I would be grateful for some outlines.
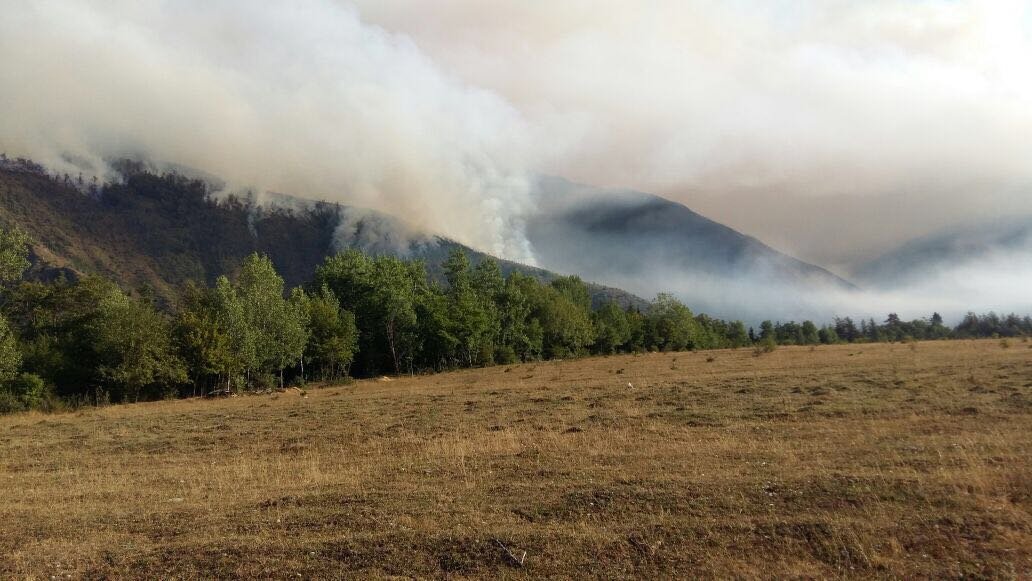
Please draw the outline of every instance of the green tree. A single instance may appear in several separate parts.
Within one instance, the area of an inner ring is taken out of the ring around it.
[[[215,290],[200,286],[191,282],[184,287],[181,300],[177,309],[173,327],[179,353],[183,359],[195,388],[205,383],[208,378],[220,376],[234,365],[230,360],[233,356],[232,341],[229,328],[225,323],[226,317],[220,316],[218,299]]]
[[[7,382],[11,380],[16,376],[22,361],[21,353],[18,348],[17,339],[6,318],[0,315],[0,382]]]
[[[372,302],[370,309],[374,314],[387,345],[390,359],[396,373],[401,373],[401,363],[406,357],[411,358],[415,342],[413,337],[417,322],[416,311],[417,297],[426,285],[426,275],[421,263],[407,263],[395,257],[389,256],[381,256],[373,260],[371,272]]]
[[[286,302],[284,298],[284,281],[277,273],[270,259],[266,256],[255,253],[247,257],[242,264],[235,286],[247,331],[251,336],[254,352],[254,357],[248,369],[255,371],[269,371],[277,368],[281,360],[281,351],[279,327],[286,322]]]
[[[30,265],[28,258],[28,245],[29,239],[27,234],[19,228],[0,229],[0,283],[9,283],[19,280]]]
[[[310,297],[307,304],[311,332],[306,351],[307,358],[320,367],[320,374],[323,379],[336,379],[342,376],[347,376],[351,364],[358,347],[358,332],[353,312],[342,310],[336,296],[324,284],[319,291]]]
[[[449,317],[450,303],[448,298],[438,285],[434,284],[427,287],[426,291],[417,295],[416,311],[418,344],[416,348],[419,353],[420,366],[437,370],[441,370],[451,367],[457,356],[459,341],[452,333],[453,325]]]
[[[238,385],[243,376],[258,366],[258,358],[255,342],[255,335],[249,322],[244,303],[241,299],[236,289],[225,276],[220,276],[216,281],[213,293],[213,298],[216,316],[215,323],[228,337],[226,353],[218,357],[216,361],[221,367],[219,374],[226,379],[226,389],[232,389],[235,381]]]
[[[818,330],[815,324],[809,320],[805,320],[800,327],[801,341],[802,344],[813,345],[820,343],[820,339]]]
[[[734,321],[729,325],[726,337],[728,342],[731,347],[740,347],[748,345],[752,342],[750,338],[744,322],[740,321]]]
[[[284,386],[283,370],[296,361],[300,364],[301,380],[304,381],[304,351],[310,337],[310,321],[309,300],[302,288],[294,288],[280,313],[280,322],[273,330],[277,340],[277,348],[274,355],[276,365],[279,369],[280,387]]]
[[[631,328],[627,318],[627,313],[614,302],[609,302],[593,313],[592,319],[595,327],[596,335],[595,348],[597,353],[612,354],[625,345],[631,339]]]
[[[256,253],[249,256],[242,264],[236,287],[236,294],[239,300],[247,330],[251,337],[254,351],[253,363],[259,371],[278,371],[280,388],[284,385],[284,369],[296,361],[300,363],[308,337],[308,314],[305,294],[299,288],[292,292],[290,300],[284,299],[284,282],[268,257]]]
[[[766,321],[761,322],[760,329],[759,340],[762,341],[768,340],[775,341],[775,331],[773,323],[769,320],[764,320]]]
[[[142,395],[164,395],[187,380],[185,365],[176,353],[172,340],[171,327],[167,318],[150,304],[130,297],[113,286],[97,307],[99,315],[93,322],[92,337],[101,359],[99,370],[102,377],[108,381],[116,397],[125,401],[138,401]],[[148,388],[155,390],[150,393],[146,392]]]
[[[589,290],[582,280],[577,276],[567,276],[554,279],[550,284],[561,295],[584,312],[590,313],[592,308],[592,303]]]
[[[645,317],[638,308],[629,307],[626,312],[629,330],[629,338],[627,343],[627,347],[630,351],[639,352],[645,349],[646,345],[646,324]]]
[[[471,276],[469,260],[461,249],[456,248],[452,250],[448,258],[443,265],[448,285],[447,296],[449,300],[449,319],[452,325],[451,334],[457,340],[460,353],[464,364],[472,367],[479,362],[490,363],[482,360],[486,347],[493,352],[492,338],[498,333],[498,318],[493,293],[498,292],[500,273],[496,282],[489,267],[480,271],[476,281],[482,284],[474,285],[474,276]],[[493,353],[488,355],[493,359]]]
[[[496,358],[503,363],[508,363],[512,360],[519,359],[525,360],[533,357],[531,339],[529,335],[529,320],[531,312],[531,306],[518,281],[520,274],[514,273],[504,282],[504,287],[498,298],[498,317],[499,321],[498,348],[503,356]]]
[[[694,348],[698,341],[699,330],[698,325],[690,309],[671,295],[660,293],[651,304],[646,318],[648,331],[650,336],[648,342],[660,350],[681,350]]]
[[[567,357],[576,355],[595,340],[595,335],[589,312],[553,286],[541,286],[535,282],[531,289],[532,318],[537,321],[541,331],[541,350],[543,356],[553,358]]]

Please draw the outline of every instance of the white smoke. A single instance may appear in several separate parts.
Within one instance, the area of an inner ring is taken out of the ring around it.
[[[843,267],[870,258],[910,238],[971,219],[1032,212],[1032,4],[1029,0],[630,0],[539,2],[523,0],[355,0],[368,20],[411,34],[426,52],[471,83],[489,88],[516,104],[528,119],[568,138],[563,154],[550,158],[546,172],[583,183],[658,193],[808,261]]]
[[[508,258],[533,262],[532,250],[522,233],[519,216],[528,210],[528,174],[534,162],[529,129],[520,114],[495,94],[459,82],[442,71],[407,38],[364,23],[354,9],[328,0],[308,0],[257,5],[243,0],[155,2],[120,0],[1,0],[0,9],[0,152],[30,157],[55,171],[76,174],[84,166],[103,176],[106,159],[129,156],[197,168],[226,180],[230,189],[252,188],[361,205],[399,215],[408,222]]]

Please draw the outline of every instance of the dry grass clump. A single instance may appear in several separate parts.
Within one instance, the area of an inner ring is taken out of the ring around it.
[[[0,577],[32,578],[57,576],[154,578],[402,576],[507,577],[1028,577],[1032,575],[1032,365],[1027,350],[1001,349],[995,341],[922,343],[917,351],[887,345],[782,348],[761,358],[730,350],[705,358],[659,354],[541,363],[309,390],[306,398],[290,394],[119,406],[64,415],[25,414],[0,418]]]

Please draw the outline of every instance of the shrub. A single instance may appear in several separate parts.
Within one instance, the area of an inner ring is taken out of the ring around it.
[[[501,345],[495,351],[494,358],[496,363],[503,365],[513,364],[517,362],[517,356],[512,346],[506,345]]]
[[[26,408],[31,409],[38,409],[42,408],[49,395],[47,388],[43,379],[34,374],[28,373],[23,373],[8,382],[7,391],[19,399]]]
[[[768,338],[759,342],[754,348],[753,354],[758,357],[766,353],[771,353],[777,349],[777,345],[773,338]]]
[[[481,366],[492,366],[495,362],[496,351],[494,347],[491,343],[486,342],[480,346],[478,354],[478,360]]]
[[[261,372],[256,372],[251,375],[251,379],[252,385],[248,386],[248,388],[258,390],[275,388],[279,386],[279,377],[274,373],[267,371],[263,371]]]
[[[19,397],[7,390],[0,390],[0,414],[7,414],[25,411],[26,407]]]

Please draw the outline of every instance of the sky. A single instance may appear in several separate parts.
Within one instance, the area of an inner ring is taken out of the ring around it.
[[[781,2],[776,0],[692,2],[680,0],[628,1],[443,0],[434,2],[359,0],[363,19],[406,34],[441,66],[464,81],[491,90],[513,104],[560,151],[546,157],[545,171],[594,185],[632,188],[661,194],[800,257],[841,271],[910,237],[969,220],[1032,212],[1032,41],[1032,2],[950,0]]]
[[[1032,6],[1032,2],[955,0],[786,1],[586,0],[311,0],[263,5],[245,1],[0,0],[0,150],[37,159],[56,169],[103,168],[106,157],[132,154],[209,171],[237,187],[343,201],[389,212],[497,255],[533,263],[533,250],[522,235],[522,217],[534,209],[529,187],[538,174],[558,175],[595,186],[636,189],[664,195],[785,251],[839,272],[911,238],[954,224],[1032,212]]]

